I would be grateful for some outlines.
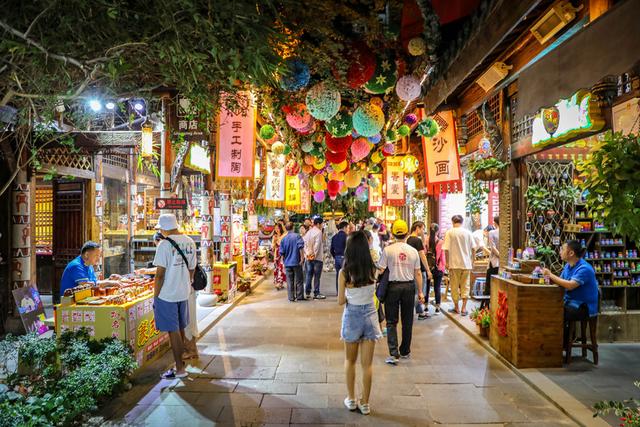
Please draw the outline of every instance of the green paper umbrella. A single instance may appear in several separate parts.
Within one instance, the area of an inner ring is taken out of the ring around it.
[[[397,80],[396,71],[396,64],[390,55],[382,55],[377,58],[376,69],[374,75],[364,86],[366,92],[374,94],[383,94],[393,90],[394,87]]]
[[[325,126],[327,130],[332,136],[337,137],[344,137],[350,134],[353,126],[352,121],[352,115],[345,111],[341,111],[325,123]]]

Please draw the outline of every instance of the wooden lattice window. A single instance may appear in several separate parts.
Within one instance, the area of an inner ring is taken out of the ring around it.
[[[52,251],[53,229],[53,190],[51,185],[39,185],[36,189],[35,218],[35,227],[36,249],[37,254],[51,255]]]
[[[103,163],[122,168],[128,169],[128,154],[115,153],[111,153],[103,156]]]
[[[465,115],[467,130],[467,135],[469,139],[483,132],[483,123],[476,109]],[[497,123],[501,123],[502,121],[501,92],[498,92],[488,100],[489,107]]]
[[[75,153],[71,152],[67,147],[57,147],[48,149],[42,151],[40,155],[40,161],[44,164],[71,168],[89,171],[93,171],[93,166],[91,156],[82,151]]]

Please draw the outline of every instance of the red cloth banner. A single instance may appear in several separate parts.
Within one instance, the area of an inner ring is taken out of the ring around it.
[[[385,160],[385,184],[386,188],[385,195],[385,204],[392,206],[402,206],[406,204],[404,176],[402,161],[403,157],[397,156],[389,157]]]
[[[218,118],[218,135],[216,157],[216,179],[254,179],[254,164],[256,144],[255,130],[256,112],[252,94],[244,91],[240,96],[241,101],[237,111],[231,111],[226,109],[223,102]]]
[[[447,110],[438,113],[431,118],[438,124],[440,130],[434,137],[430,138],[423,137],[422,139],[427,189],[428,195],[438,195],[442,193],[456,193],[462,191],[462,185],[460,163],[453,111]]]
[[[373,174],[371,180],[374,181],[374,180],[379,184],[375,187],[369,186],[368,210],[371,212],[383,209],[383,202],[382,179],[382,174]]]

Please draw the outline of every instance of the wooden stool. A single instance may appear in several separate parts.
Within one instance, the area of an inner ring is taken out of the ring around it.
[[[582,357],[587,358],[587,349],[592,352],[594,365],[598,365],[597,325],[598,316],[594,316],[584,320],[576,321],[570,321],[569,326],[569,338],[565,350],[565,363],[571,363],[572,353],[572,348],[582,348]],[[574,343],[577,322],[580,322],[581,332],[580,343]],[[587,326],[589,327],[590,341],[591,342],[587,343]]]

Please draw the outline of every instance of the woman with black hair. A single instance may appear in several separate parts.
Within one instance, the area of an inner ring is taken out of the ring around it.
[[[338,305],[345,305],[342,319],[341,338],[345,344],[345,370],[348,395],[343,402],[349,410],[359,409],[362,414],[366,415],[370,414],[369,400],[372,381],[372,363],[375,347],[375,342],[382,337],[374,301],[376,273],[377,269],[372,259],[366,234],[362,230],[351,234],[348,239],[345,252],[344,263],[339,275]],[[357,401],[355,395],[355,367],[359,350],[362,369],[363,386],[361,400]]]
[[[443,242],[438,236],[439,226],[437,223],[431,223],[429,231],[429,235],[427,248],[427,260],[432,272],[435,300],[435,312],[440,313],[441,295],[441,285],[445,270],[445,261],[444,252],[442,248]],[[427,291],[426,296],[428,299],[429,291],[429,286],[427,286]]]

